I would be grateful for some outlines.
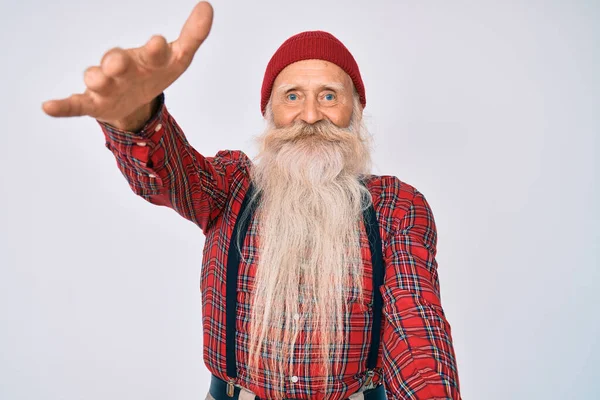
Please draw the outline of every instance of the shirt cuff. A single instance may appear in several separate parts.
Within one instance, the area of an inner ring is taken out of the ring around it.
[[[156,141],[154,136],[158,133],[162,133],[162,129],[166,115],[165,104],[165,97],[163,92],[157,97],[158,101],[157,110],[151,117],[139,132],[132,132],[119,129],[105,122],[97,121],[105,134],[107,147],[112,148],[121,152],[127,152],[127,148],[134,144],[138,144],[149,140]]]

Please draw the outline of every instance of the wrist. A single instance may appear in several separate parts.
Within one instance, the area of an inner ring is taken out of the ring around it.
[[[144,127],[154,114],[159,103],[157,97],[150,102],[140,107],[132,113],[121,119],[113,121],[107,121],[108,124],[120,130],[124,131],[137,133]]]

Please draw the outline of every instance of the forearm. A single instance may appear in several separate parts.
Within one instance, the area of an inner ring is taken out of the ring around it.
[[[230,151],[219,152],[216,157],[205,157],[194,149],[188,142],[181,129],[163,104],[164,96],[159,96],[159,109],[137,133],[121,130],[99,121],[106,138],[106,147],[114,154],[118,166],[134,192],[152,204],[166,206],[173,209],[183,217],[195,223],[204,231],[211,221],[216,218],[225,206],[232,182],[242,176],[237,169],[246,167],[247,158],[243,153]]]

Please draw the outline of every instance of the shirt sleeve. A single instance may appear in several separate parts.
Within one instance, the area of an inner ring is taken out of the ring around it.
[[[139,132],[131,132],[120,130],[108,124],[98,121],[105,136],[107,148],[113,153],[118,167],[126,179],[133,192],[153,204],[172,208],[182,216],[198,225],[204,233],[225,207],[232,184],[246,173],[250,161],[243,152],[227,150],[218,152],[215,157],[206,157],[197,152],[188,142],[180,127],[166,109],[163,92],[158,98],[159,102],[158,110]]]
[[[460,399],[458,374],[450,327],[442,309],[437,271],[436,252],[437,236],[434,218],[430,207],[423,195],[415,190],[415,194],[409,207],[400,218],[397,226],[390,236],[385,250],[386,272],[386,280],[381,288],[384,305],[383,354],[382,366],[385,387],[389,399]]]

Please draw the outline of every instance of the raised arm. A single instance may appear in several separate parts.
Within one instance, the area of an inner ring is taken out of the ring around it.
[[[219,152],[215,157],[204,157],[191,146],[174,119],[165,108],[163,91],[175,81],[190,65],[196,52],[208,35],[211,27],[213,15],[212,7],[207,2],[201,2],[196,5],[185,23],[177,40],[169,43],[161,36],[153,36],[143,47],[127,49],[115,48],[110,50],[103,56],[99,66],[89,67],[84,73],[85,92],[64,99],[47,101],[41,106],[48,115],[57,117],[89,116],[98,120],[106,139],[106,147],[114,154],[118,166],[134,192],[153,204],[171,207],[181,215],[197,224],[204,232],[224,207],[231,185],[238,179],[242,179],[249,161],[243,153],[234,151]]]
[[[164,103],[164,93],[156,98],[156,109],[150,120],[137,132],[122,130],[103,122],[99,122],[106,139],[106,146],[114,155],[118,167],[134,192],[152,204],[170,207],[182,216],[198,225],[205,233],[211,222],[215,220],[225,206],[230,193],[230,188],[246,178],[250,160],[242,151],[219,151],[215,157],[205,157],[194,149],[189,143],[181,129],[168,111]]]

